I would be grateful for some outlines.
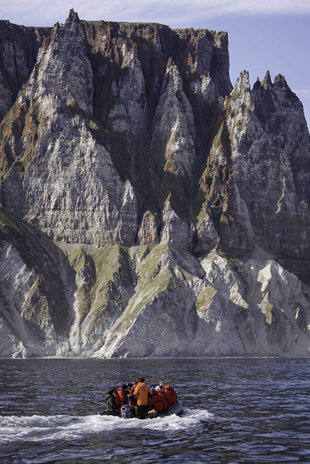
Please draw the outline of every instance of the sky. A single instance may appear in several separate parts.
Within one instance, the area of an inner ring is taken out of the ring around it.
[[[64,22],[71,7],[79,14],[80,19],[91,20],[147,22],[156,22],[168,25],[173,28],[183,28],[188,27],[227,31],[229,39],[230,63],[230,74],[233,85],[242,70],[249,71],[252,86],[257,78],[263,79],[266,71],[270,71],[272,79],[278,74],[284,75],[290,87],[302,101],[309,128],[310,125],[310,0],[112,0],[0,0],[0,19],[8,20],[13,23],[28,26],[53,26],[57,21]]]

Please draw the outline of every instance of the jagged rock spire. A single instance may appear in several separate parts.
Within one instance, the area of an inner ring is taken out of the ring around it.
[[[287,87],[288,89],[288,85],[286,80],[284,76],[280,74],[279,74],[275,77],[274,82],[274,84],[276,84],[280,87]]]
[[[239,92],[250,91],[250,87],[249,72],[245,70],[241,72],[236,82],[233,92]]]
[[[272,81],[271,79],[270,72],[268,69],[263,80],[261,83],[261,85],[265,88],[267,88],[272,85]]]
[[[57,25],[52,32],[51,39],[46,49],[42,50],[38,57],[37,62],[29,81],[26,91],[26,97],[32,98],[47,94],[55,94],[62,98],[66,94],[70,94],[82,110],[92,113],[93,109],[93,79],[92,68],[86,52],[86,38],[84,29],[76,12],[72,8],[64,25]]]
[[[78,15],[73,8],[71,8],[69,14],[69,15],[66,21],[66,24],[73,21],[79,22],[80,20]]]

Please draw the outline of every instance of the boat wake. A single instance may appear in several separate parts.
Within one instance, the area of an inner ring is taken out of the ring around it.
[[[9,443],[13,441],[31,441],[76,439],[85,438],[97,433],[108,434],[115,432],[119,433],[120,430],[128,430],[141,429],[157,431],[179,431],[193,429],[196,431],[207,421],[213,419],[213,415],[202,409],[185,409],[182,416],[171,415],[167,417],[141,420],[136,418],[128,419],[124,419],[119,417],[95,415],[83,416],[67,416],[63,415],[47,416],[36,415],[30,416],[0,416],[0,443]]]

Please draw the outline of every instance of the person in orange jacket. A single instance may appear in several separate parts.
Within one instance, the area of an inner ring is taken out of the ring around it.
[[[150,390],[152,390],[152,395],[149,401],[149,406],[148,410],[150,411],[154,409],[158,412],[162,412],[165,408],[164,402],[162,398],[159,395],[155,388],[154,387]]]
[[[134,395],[136,396],[137,400],[137,407],[138,417],[142,419],[146,416],[148,411],[149,395],[151,396],[152,392],[149,386],[145,383],[145,379],[141,376],[140,380],[134,390]]]
[[[168,409],[169,405],[168,399],[165,394],[163,387],[163,386],[160,385],[156,387],[156,390],[158,394],[160,400],[162,401],[163,405],[163,410],[164,410]]]
[[[125,384],[122,385],[122,386],[118,388],[117,392],[121,402],[121,406],[129,403],[128,400],[128,386]]]
[[[120,414],[120,409],[122,405],[122,404],[121,400],[119,396],[116,388],[112,389],[114,390],[113,397],[114,395],[115,407],[115,412],[118,414]]]
[[[164,390],[165,395],[168,401],[169,405],[170,406],[178,402],[177,395],[174,389],[169,384],[165,384],[163,388]]]

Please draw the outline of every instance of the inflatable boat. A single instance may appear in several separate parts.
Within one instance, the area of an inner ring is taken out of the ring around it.
[[[169,416],[175,414],[179,416],[183,414],[183,407],[180,401],[172,405],[167,409],[166,410],[161,412],[156,412],[158,411],[154,410],[149,411],[145,417],[145,419],[150,419],[158,417],[162,417]],[[123,405],[121,408],[120,412],[120,416],[123,418],[132,418],[137,417],[134,410],[134,407],[133,407],[129,405]]]

